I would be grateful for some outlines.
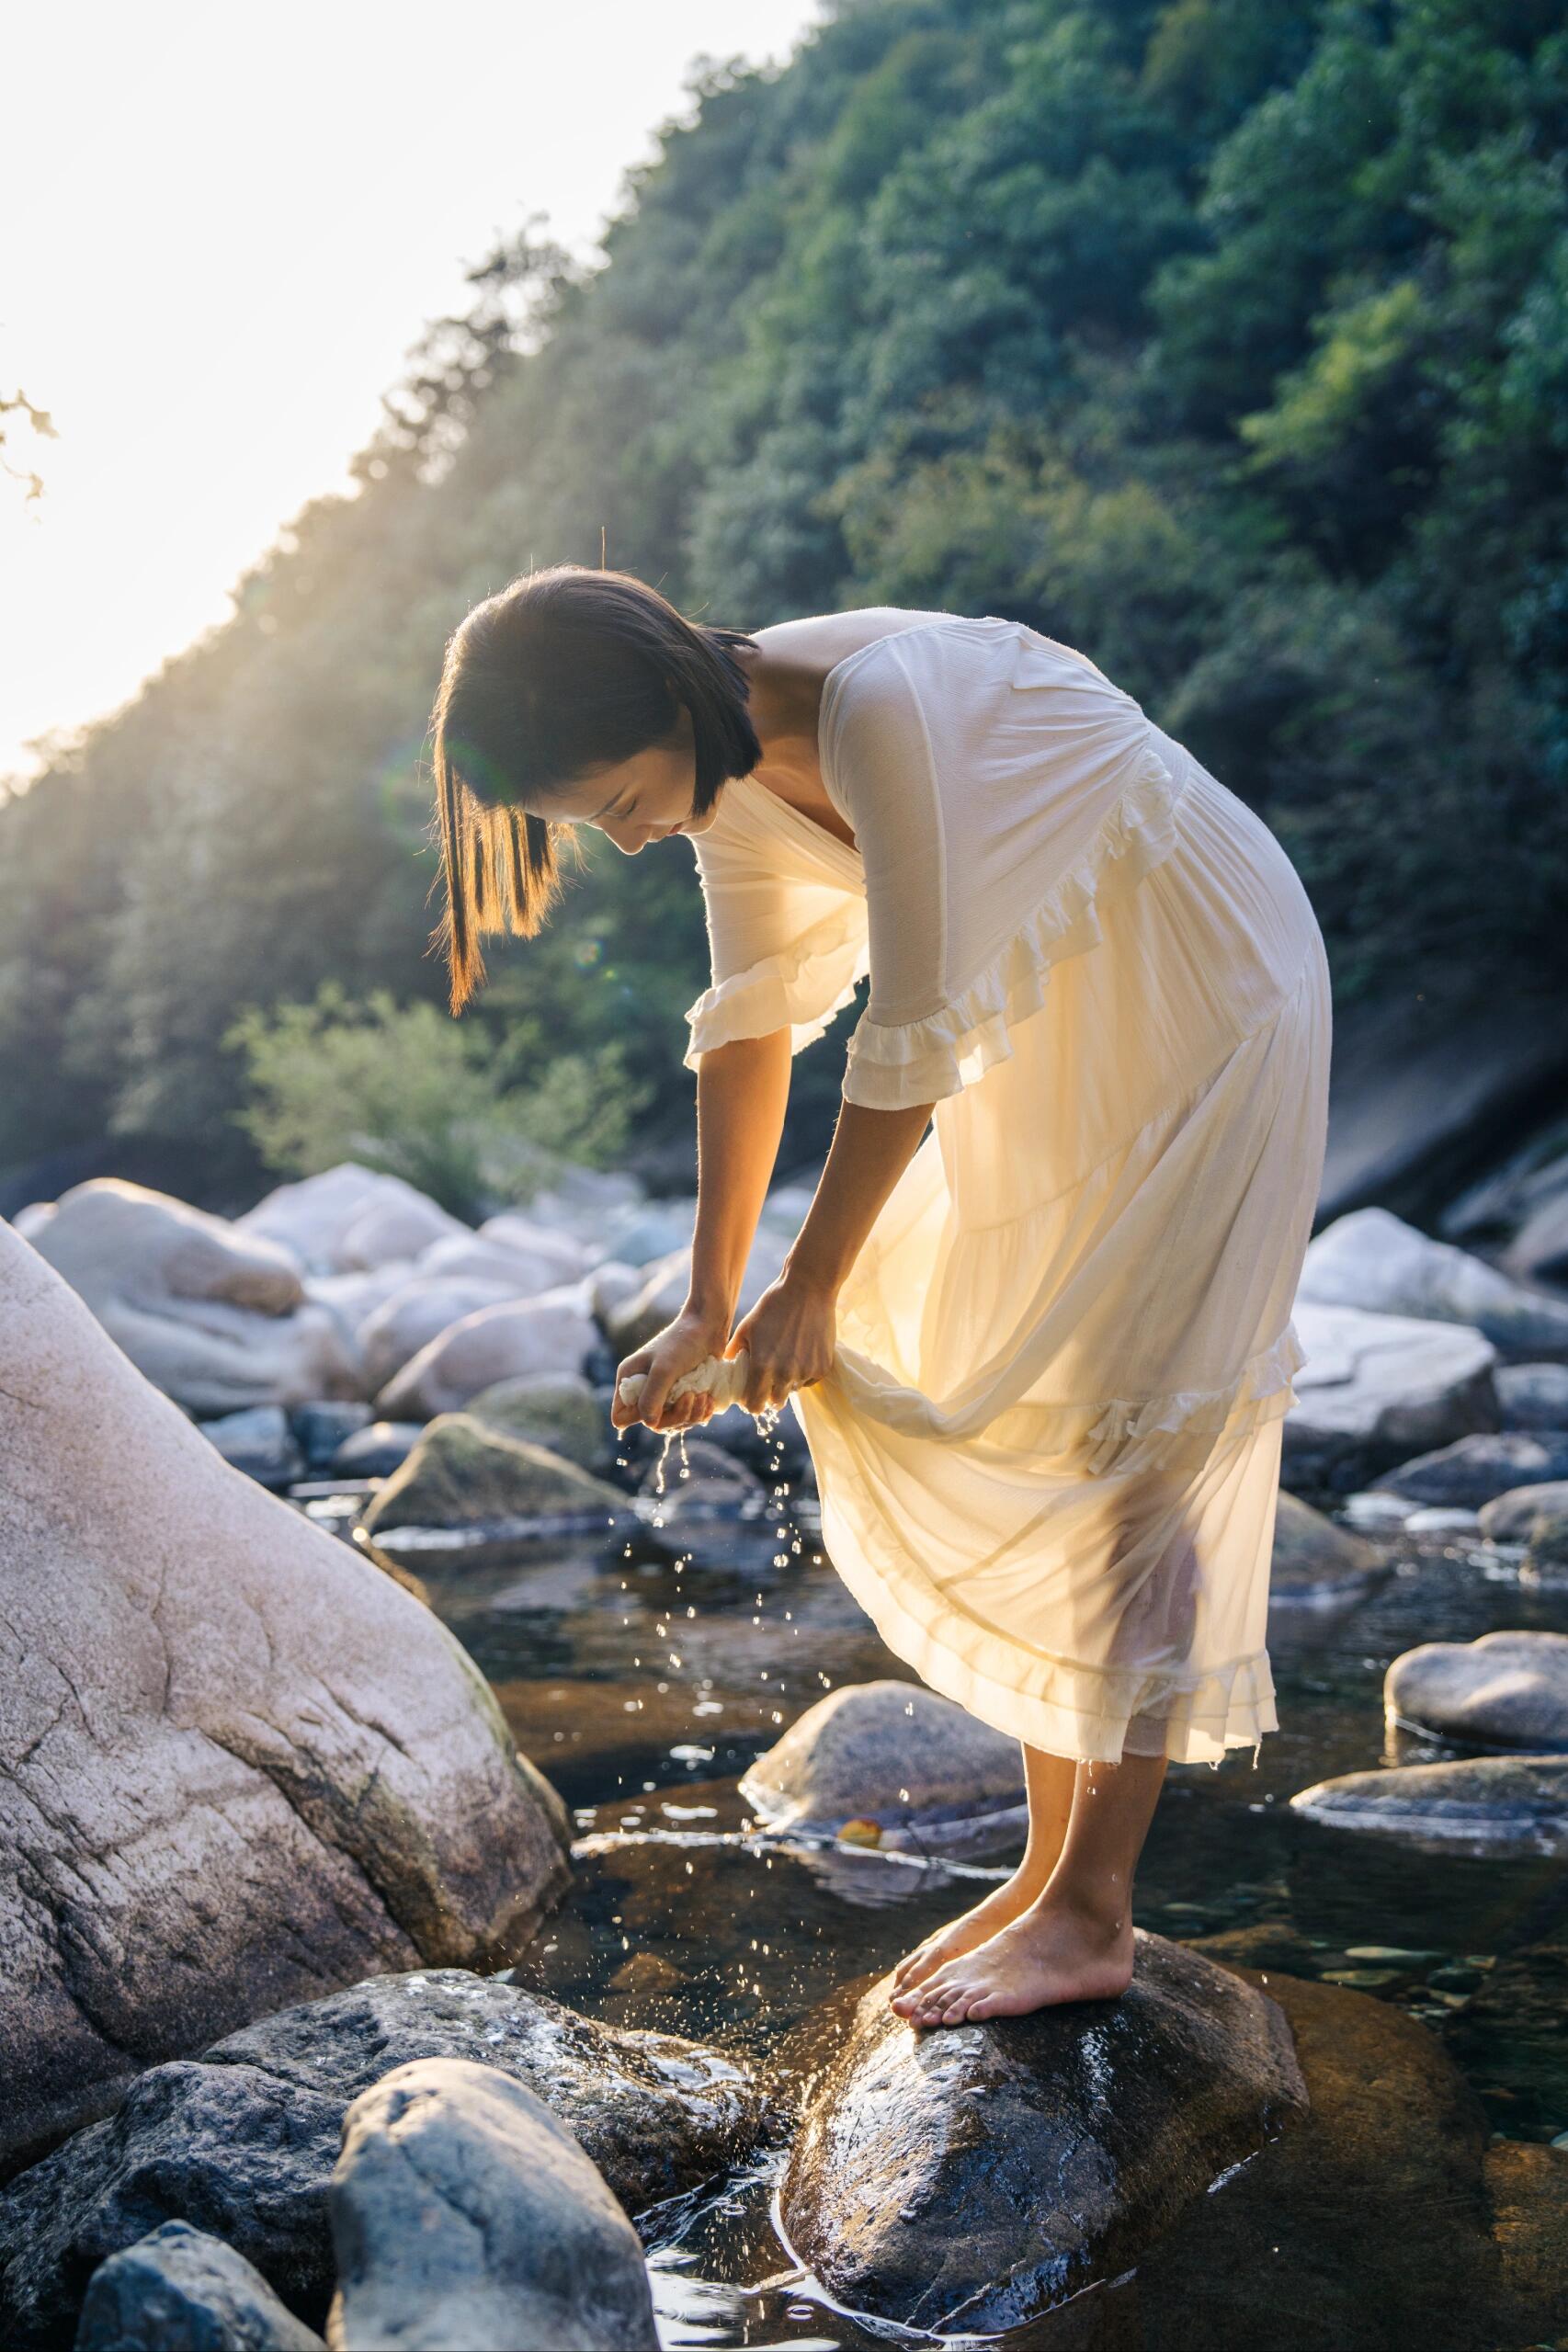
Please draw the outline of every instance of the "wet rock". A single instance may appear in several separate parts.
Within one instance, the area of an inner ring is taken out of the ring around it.
[[[1568,1512],[1568,1480],[1532,1483],[1509,1489],[1481,1506],[1479,1516],[1482,1531],[1489,1540],[1501,1543],[1528,1542],[1539,1519]]]
[[[1344,1528],[1283,1489],[1278,1495],[1269,1586],[1269,1607],[1333,1605],[1366,1593],[1389,1574],[1389,1564],[1375,1545]]]
[[[1283,1424],[1285,1473],[1292,1484],[1347,1490],[1415,1452],[1442,1446],[1472,1431],[1495,1429],[1499,1413],[1493,1381],[1496,1350],[1479,1332],[1459,1325],[1299,1301],[1291,1318],[1309,1358],[1292,1382],[1299,1399]]]
[[[1405,1653],[1390,1666],[1384,1683],[1385,1711],[1392,1722],[1461,1743],[1481,1743],[1538,1753],[1568,1747],[1568,1637],[1551,1632],[1499,1630],[1467,1643],[1430,1642]]]
[[[1413,1510],[1404,1523],[1406,1532],[1413,1535],[1449,1534],[1454,1535],[1480,1533],[1479,1514],[1473,1510],[1453,1506],[1423,1506]]]
[[[1540,1514],[1531,1527],[1524,1564],[1525,1576],[1535,1581],[1550,1580],[1555,1583],[1568,1568],[1568,1512],[1558,1511]]]
[[[606,1322],[608,1336],[623,1357],[645,1345],[680,1312],[688,1291],[691,1256],[689,1246],[682,1246],[645,1268],[642,1287],[631,1299],[612,1310]],[[746,1313],[781,1272],[790,1241],[773,1230],[760,1229],[746,1260],[736,1309],[737,1318]]]
[[[889,1978],[874,1983],[855,2006],[841,2050],[811,2091],[779,2196],[789,2243],[839,2301],[899,2324],[943,2333],[993,2332],[1021,2324],[1096,2282],[1122,2274],[1223,2175],[1305,2111],[1306,2093],[1284,2017],[1268,1997],[1192,1951],[1139,1931],[1133,1983],[1120,2000],[1052,2006],[1026,2016],[918,2033],[888,2007]]]
[[[31,1244],[85,1301],[104,1328],[146,1378],[193,1414],[219,1415],[260,1404],[291,1404],[313,1396],[358,1396],[359,1374],[334,1315],[305,1297],[298,1267],[286,1250],[166,1196],[119,1179],[91,1179],[64,1193]]]
[[[289,1426],[301,1451],[308,1472],[319,1472],[330,1464],[341,1445],[350,1437],[371,1422],[370,1408],[362,1402],[314,1400],[294,1408],[289,1416]]]
[[[667,1517],[676,1518],[699,1511],[734,1512],[750,1501],[759,1500],[765,1493],[760,1480],[725,1449],[703,1437],[693,1435],[659,1454],[643,1473],[639,1491],[646,1497],[657,1497]]]
[[[419,1350],[376,1397],[377,1410],[389,1418],[431,1419],[438,1414],[461,1410],[474,1395],[502,1381],[537,1374],[581,1373],[598,1339],[583,1286],[574,1285],[539,1294],[533,1299],[483,1307],[449,1325]]]
[[[426,1246],[442,1227],[430,1221],[429,1213],[436,1206],[404,1180],[347,1161],[330,1169],[277,1187],[234,1222],[243,1234],[280,1244],[307,1273],[328,1275],[350,1271],[359,1261],[349,1258],[346,1246],[352,1230],[374,1210],[402,1210],[407,1212],[409,1234],[422,1234],[418,1246]],[[445,1213],[435,1210],[437,1221]]]
[[[460,1528],[512,1519],[534,1519],[601,1528],[627,1508],[624,1495],[559,1455],[493,1429],[468,1414],[445,1414],[429,1423],[411,1454],[371,1499],[361,1522],[369,1534],[397,1527]]]
[[[752,2153],[773,2112],[751,2076],[737,2063],[699,2044],[663,2034],[617,2031],[515,1985],[449,1969],[379,1978],[262,2019],[193,2060],[162,2065],[139,2077],[115,2117],[83,2132],[0,2192],[0,2306],[7,2314],[7,2352],[38,2352],[64,2339],[93,2267],[168,2219],[182,2219],[227,2240],[313,2325],[324,2320],[334,2280],[327,2196],[347,2106],[392,2070],[419,2059],[472,2059],[526,2085],[567,2125],[630,2213],[692,2187]]]
[[[1548,2338],[1568,2309],[1568,2149],[1506,2141],[1490,2147],[1483,2161],[1485,2187],[1494,2217],[1494,2237],[1502,2258],[1501,2305],[1506,2315],[1496,2341],[1527,2345]]]
[[[579,2143],[540,2097],[492,2066],[435,2058],[399,2067],[355,2100],[345,2119],[343,2149],[331,2185],[331,2211],[339,2281],[331,2318],[332,2343],[342,2347],[406,2346],[413,2352],[517,2352],[524,2346],[570,2346],[585,2352],[659,2352],[648,2275],[638,2233]]]
[[[579,1374],[546,1372],[499,1382],[479,1392],[466,1408],[471,1415],[504,1434],[545,1448],[586,1471],[598,1473],[609,1468],[613,1433],[607,1415],[587,1381]]]
[[[418,1351],[465,1316],[481,1308],[504,1303],[516,1295],[505,1282],[488,1279],[415,1277],[391,1293],[359,1325],[356,1337],[368,1393],[378,1394]]]
[[[825,1695],[798,1717],[776,1744],[755,1761],[739,1783],[740,1793],[770,1829],[835,1835],[847,1819],[870,1819],[886,1831],[1013,1812],[1025,1800],[1021,1745],[922,1685],[889,1679],[843,1687]]]
[[[267,1488],[278,1492],[304,1476],[304,1461],[281,1405],[256,1406],[199,1423],[201,1433],[229,1464]]]
[[[1346,1524],[1355,1530],[1373,1535],[1389,1534],[1403,1528],[1415,1507],[1403,1498],[1387,1492],[1367,1490],[1347,1495],[1340,1508]]]
[[[1501,1432],[1475,1434],[1398,1465],[1376,1482],[1381,1488],[1396,1492],[1414,1503],[1478,1511],[1497,1497],[1525,1486],[1568,1480],[1568,1433]]]
[[[60,1277],[0,1224],[0,1322],[6,1353],[0,1399],[0,1571],[6,1590],[0,1635],[0,1981],[6,2095],[0,2119],[0,2156],[15,2160],[106,2109],[141,2066],[202,2045],[256,2013],[386,1970],[520,1949],[567,1875],[535,1772],[519,1765],[490,1690],[449,1633],[368,1561],[229,1467],[185,1415],[141,1377]]]
[[[74,2352],[324,2352],[322,2337],[294,2316],[251,2264],[230,2245],[179,2221],[170,2221],[99,2266],[86,2291]]]
[[[1494,1378],[1504,1429],[1562,1432],[1568,1429],[1568,1364],[1546,1362],[1504,1365],[1497,1368]]]
[[[730,1406],[701,1426],[705,1441],[719,1446],[770,1483],[782,1479],[797,1493],[815,1493],[814,1471],[804,1434],[792,1405],[767,1430],[740,1406]]]
[[[401,1466],[424,1435],[425,1423],[373,1420],[348,1437],[335,1453],[329,1467],[331,1475],[352,1479],[389,1477]]]
[[[1568,1852],[1568,1757],[1548,1755],[1467,1759],[1353,1773],[1315,1784],[1290,1798],[1292,1812],[1323,1826],[1398,1838],[1432,1851],[1460,1850],[1496,1855]]]
[[[1568,1352],[1568,1300],[1529,1289],[1451,1244],[1435,1241],[1382,1208],[1368,1207],[1339,1218],[1317,1235],[1306,1251],[1298,1295],[1301,1301],[1470,1325],[1499,1346],[1517,1352],[1536,1349]]]

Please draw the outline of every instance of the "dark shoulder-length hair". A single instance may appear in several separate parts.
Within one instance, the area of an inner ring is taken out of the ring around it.
[[[726,779],[750,773],[763,755],[749,712],[747,675],[731,648],[755,642],[747,632],[691,623],[656,589],[629,573],[563,563],[521,575],[469,611],[448,642],[431,726],[436,808],[430,830],[438,846],[447,908],[430,940],[447,961],[451,1012],[460,1013],[485,974],[480,937],[488,932],[536,936],[559,889],[559,837],[572,827],[539,813],[540,806],[600,766],[617,764],[670,739],[685,706],[695,744],[694,812],[707,812]]]

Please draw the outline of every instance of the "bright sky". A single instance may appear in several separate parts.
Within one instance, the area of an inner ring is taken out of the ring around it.
[[[681,86],[698,56],[781,61],[822,20],[821,0],[275,0],[264,10],[199,0],[54,0],[9,15],[3,48],[10,97],[0,155],[0,398],[24,392],[52,417],[59,439],[40,439],[9,415],[4,457],[43,474],[46,495],[28,506],[22,483],[0,478],[0,774],[30,775],[41,762],[26,742],[117,708],[162,661],[226,614],[236,578],[311,495],[349,486],[346,460],[368,437],[425,322],[464,306],[463,270],[522,222],[584,256],[620,205],[622,172],[650,154],[658,125],[691,110]]]

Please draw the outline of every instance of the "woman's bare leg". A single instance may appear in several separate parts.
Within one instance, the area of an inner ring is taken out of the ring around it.
[[[924,1980],[893,1995],[892,2005],[916,2025],[960,2024],[967,2019],[1021,2014],[1061,2002],[1116,1997],[1131,1981],[1133,1960],[1131,1897],[1133,1877],[1162,1786],[1166,1758],[1129,1755],[1117,1764],[1087,1762],[1077,1765],[1071,1813],[1060,1857],[1047,1883],[1015,1917],[972,1949],[939,1964]]]
[[[1028,1803],[1028,1828],[1025,1853],[1012,1875],[968,1911],[926,1937],[900,1962],[894,1972],[894,1991],[906,1991],[942,1964],[974,1948],[1020,1914],[1046,1886],[1061,1855],[1073,1806],[1077,1767],[1075,1762],[1022,1744]]]

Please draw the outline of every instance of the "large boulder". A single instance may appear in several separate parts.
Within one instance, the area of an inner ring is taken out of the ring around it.
[[[6,1359],[0,1392],[0,2047],[7,2094],[0,2127],[0,2161],[17,2159],[106,2109],[142,2067],[200,2046],[254,2015],[378,1971],[520,1949],[567,1880],[559,1820],[535,1771],[520,1763],[488,1687],[452,1636],[378,1568],[226,1464],[185,1415],[138,1374],[71,1289],[25,1244],[0,1224],[0,1318]]]
[[[356,1334],[367,1394],[377,1396],[418,1351],[468,1314],[520,1295],[505,1282],[475,1277],[462,1278],[418,1275],[395,1289],[364,1318]]]
[[[626,1496],[562,1457],[494,1429],[467,1414],[447,1414],[431,1422],[408,1457],[374,1496],[362,1519],[368,1534],[396,1527],[460,1528],[516,1519],[538,1519],[600,1528],[627,1511]]]
[[[291,1405],[312,1398],[358,1395],[358,1370],[334,1316],[304,1295],[298,1266],[278,1245],[171,1198],[119,1179],[101,1178],[81,1184],[63,1194],[49,1218],[35,1226],[31,1244],[85,1301],[111,1337],[149,1381],[192,1413],[217,1415],[257,1404]]]
[[[1568,1852],[1568,1756],[1548,1755],[1484,1757],[1355,1772],[1312,1785],[1290,1798],[1291,1809],[1306,1819],[1328,1828],[1399,1838],[1430,1851],[1468,1851],[1481,1856]]]
[[[387,1418],[428,1420],[442,1413],[461,1410],[480,1392],[502,1381],[538,1374],[580,1373],[599,1342],[584,1286],[574,1284],[544,1292],[532,1299],[483,1307],[453,1323],[420,1348],[376,1397],[378,1411]]]
[[[1568,1513],[1568,1480],[1557,1482],[1534,1482],[1505,1492],[1480,1506],[1481,1531],[1491,1541],[1500,1543],[1528,1542],[1539,1521]]]
[[[1493,1378],[1497,1351],[1481,1333],[1464,1326],[1365,1312],[1358,1308],[1298,1302],[1291,1317],[1308,1358],[1292,1381],[1298,1401],[1286,1417],[1283,1433],[1285,1473],[1292,1484],[1346,1490],[1415,1452],[1439,1447],[1473,1431],[1495,1429],[1499,1416]]]
[[[1568,1750],[1568,1636],[1531,1630],[1498,1630],[1467,1643],[1425,1642],[1394,1660],[1384,1679],[1385,1711],[1391,1722],[1462,1743],[1475,1743],[1537,1752]]]
[[[419,1258],[444,1241],[461,1244],[472,1239],[472,1230],[434,1201],[410,1189],[403,1195],[373,1199],[346,1229],[336,1251],[337,1265],[345,1271],[373,1270],[386,1265]]]
[[[225,2243],[180,2221],[170,2221],[99,2266],[88,2288],[74,2341],[74,2352],[324,2352],[324,2340],[289,2310],[252,2265]]]
[[[889,2007],[887,1978],[860,1995],[836,2053],[812,2085],[779,2195],[789,2244],[839,2303],[934,2334],[986,2334],[1020,2326],[1099,2280],[1117,2278],[1213,2186],[1305,2109],[1306,2094],[1285,2019],[1269,1997],[1192,1951],[1138,1930],[1133,1983],[1119,2000],[1056,2005],[1024,2016],[918,2033]]]
[[[262,2019],[193,2060],[158,2066],[134,2083],[120,2108],[20,2176],[0,2197],[0,2307],[7,2314],[6,2352],[41,2352],[64,2341],[93,2267],[172,2218],[225,2238],[313,2325],[324,2322],[334,2278],[327,2196],[348,2106],[393,2068],[428,2058],[472,2060],[527,2085],[570,2129],[629,2214],[683,2192],[750,2155],[779,2119],[744,2067],[707,2047],[666,2034],[613,2029],[511,1983],[455,1970],[380,1978]]]
[[[458,1222],[404,1179],[347,1162],[302,1179],[278,1187],[235,1221],[244,1233],[282,1245],[305,1272],[325,1275],[379,1267],[390,1260],[414,1256]]]
[[[1368,1207],[1338,1219],[1312,1239],[1306,1253],[1297,1294],[1302,1301],[1471,1325],[1505,1350],[1568,1353],[1568,1300],[1529,1290],[1481,1259],[1448,1243],[1435,1241],[1382,1208]]]
[[[878,1825],[883,1846],[903,1843],[900,1834],[1005,1815],[1010,1822],[1027,1801],[1020,1744],[922,1685],[890,1679],[840,1687],[804,1710],[776,1743],[755,1760],[739,1783],[739,1791],[771,1830],[835,1835],[847,1820]]]
[[[588,1381],[578,1373],[531,1374],[498,1382],[474,1395],[466,1410],[489,1427],[544,1448],[588,1471],[597,1472],[608,1468],[613,1458],[615,1436],[605,1410]]]
[[[1500,1366],[1494,1377],[1505,1430],[1568,1431],[1568,1364],[1543,1362]]]
[[[1399,1465],[1376,1481],[1377,1489],[1396,1493],[1413,1502],[1435,1506],[1477,1510],[1503,1494],[1528,1486],[1568,1482],[1568,1433],[1515,1432],[1474,1434]]]
[[[331,2208],[339,2283],[331,2318],[332,2341],[345,2352],[405,2346],[409,2352],[519,2352],[519,2346],[574,2346],[584,2352],[659,2352],[648,2274],[638,2233],[575,2138],[535,2094],[493,2067],[463,2060],[431,2059],[399,2067],[357,2098],[345,2119],[343,2149],[332,2183]]]
[[[572,1233],[516,1210],[505,1210],[488,1218],[480,1228],[477,1239],[481,1245],[505,1253],[508,1257],[526,1264],[540,1277],[531,1287],[541,1290],[580,1278],[599,1253],[598,1248]]]
[[[1363,1596],[1389,1574],[1389,1564],[1375,1545],[1341,1527],[1286,1490],[1278,1493],[1269,1585],[1269,1607],[1332,1607]]]
[[[467,1233],[438,1241],[419,1256],[417,1270],[421,1278],[465,1281],[476,1279],[496,1284],[510,1297],[526,1297],[581,1278],[586,1272],[585,1250],[568,1237],[525,1226],[519,1221],[494,1218],[480,1234]]]

